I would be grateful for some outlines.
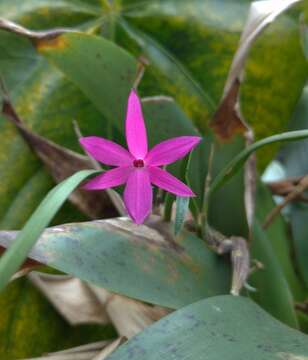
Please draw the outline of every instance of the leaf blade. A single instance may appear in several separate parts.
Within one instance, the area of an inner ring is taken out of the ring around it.
[[[83,180],[98,172],[95,170],[83,170],[73,175],[58,185],[50,191],[22,229],[13,245],[5,253],[0,260],[0,291],[2,290],[10,279],[12,275],[16,272],[27,256],[37,239],[59,209],[71,193]]]

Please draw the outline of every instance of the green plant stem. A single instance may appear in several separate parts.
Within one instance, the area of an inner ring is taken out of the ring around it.
[[[205,184],[203,197],[202,201],[202,209],[200,215],[199,226],[202,238],[205,239],[206,237],[207,228],[208,224],[208,218],[209,198],[209,194],[210,186],[212,175],[212,170],[213,162],[215,151],[215,144],[213,141],[210,148],[210,152],[208,162],[208,168],[207,175],[205,180]]]
[[[215,178],[211,185],[208,194],[208,198],[223,185],[233,177],[242,166],[251,154],[257,150],[267,145],[277,142],[282,142],[299,140],[303,139],[308,138],[308,130],[299,130],[297,131],[292,131],[272,136],[266,138],[256,142],[249,146],[232,159],[220,172]]]
[[[172,213],[172,208],[174,200],[174,196],[172,194],[168,193],[167,193],[165,201],[164,214],[164,221],[169,222],[171,221]]]

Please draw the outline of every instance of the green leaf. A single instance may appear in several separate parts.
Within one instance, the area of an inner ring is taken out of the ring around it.
[[[183,226],[185,219],[187,213],[189,209],[190,198],[181,197],[177,196],[176,199],[176,213],[175,217],[174,232],[176,236],[181,230]],[[189,170],[192,156],[192,152],[182,160],[181,163],[180,179],[186,183],[189,187],[191,186],[188,175]],[[192,208],[192,213],[197,220],[198,213],[197,204],[194,198],[191,200],[193,201]]]
[[[5,253],[0,260],[0,291],[3,289],[12,276],[20,267],[38,238],[71,193],[81,182],[91,175],[92,175],[98,172],[95,170],[84,170],[72,175],[72,176],[56,186],[46,197],[27,222],[17,237],[15,242]]]
[[[288,225],[282,216],[278,215],[268,228],[263,230],[272,248],[271,252],[277,259],[280,265],[294,297],[298,301],[303,301],[305,297],[303,286],[299,277],[294,268],[294,265],[292,257],[292,251],[293,251],[288,230]],[[259,182],[257,185],[255,216],[260,224],[264,223],[267,216],[276,205],[273,200],[272,195],[265,185]],[[267,272],[263,272],[265,277]],[[266,251],[266,247],[262,248]]]
[[[294,245],[296,257],[301,275],[304,281],[306,289],[308,288],[308,267],[307,263],[308,245],[308,240],[307,242],[308,235],[307,224],[308,208],[307,204],[295,204],[292,205],[290,218],[293,238],[294,240]]]
[[[308,288],[308,280],[307,251],[307,238],[308,234],[307,227],[308,206],[305,204],[296,202],[291,204],[290,211],[290,219],[294,245],[295,255],[297,261],[300,274],[304,281],[306,288]],[[307,153],[308,149],[308,140],[302,142],[287,144],[282,148],[278,156],[279,160],[283,165],[286,177],[302,176],[307,175],[308,171]],[[297,106],[294,114],[289,125],[291,129],[307,129],[308,123],[307,119],[308,111],[308,86],[305,86],[302,96]]]
[[[209,94],[203,90],[201,86],[193,78],[181,63],[170,53],[151,37],[145,33],[144,33],[128,23],[127,21],[120,17],[118,21],[130,38],[136,42],[150,61],[152,66],[161,71],[168,80],[172,81],[177,80],[174,84],[183,95],[181,96],[189,97],[191,103],[195,106],[200,105],[208,108],[213,112],[215,109],[215,103]]]
[[[228,359],[246,360],[249,356],[250,360],[299,359],[305,360],[308,355],[308,340],[307,336],[284,325],[274,319],[247,298],[233,297],[229,295],[203,300],[179,310],[156,323],[123,345],[110,356],[108,360],[144,359],[151,360],[157,360],[184,359],[188,360],[205,359],[209,360]]]
[[[7,63],[11,65],[10,69],[6,69],[5,64],[6,53],[1,52],[0,59],[0,73],[5,75],[6,83],[10,88],[13,102],[19,114],[24,121],[27,127],[54,141],[74,150],[80,151],[76,135],[73,129],[72,123],[73,119],[77,119],[83,134],[98,134],[107,132],[101,115],[85,97],[78,88],[68,81],[56,70],[43,59],[35,61],[36,54],[33,50],[30,57],[28,53],[32,46],[25,44],[25,48],[19,48],[20,52],[16,52],[16,48],[11,49],[14,56],[7,58]],[[20,228],[26,219],[36,207],[54,183],[16,129],[6,118],[0,116],[0,163],[1,180],[0,189],[0,219],[1,227],[5,229],[13,229]],[[61,222],[76,221],[81,221],[85,218],[68,204],[61,212]],[[22,205],[23,187],[27,188],[28,201]],[[30,69],[26,67],[21,59],[29,61],[29,57],[34,66]],[[12,215],[12,210],[16,204],[20,204],[19,214]],[[41,172],[39,188],[32,179],[36,179],[37,172]],[[17,88],[15,82],[10,80],[9,75],[16,76]],[[9,39],[14,46],[14,36]],[[24,77],[19,76],[20,68]],[[7,213],[11,214],[8,219]]]
[[[41,200],[53,185],[53,182],[49,175],[42,169],[36,172],[20,189],[13,200],[10,205],[6,210],[5,213],[0,222],[0,228],[5,229],[14,229],[22,227],[22,226],[31,215],[33,210],[32,206],[38,206]]]
[[[264,265],[264,269],[257,270],[249,277],[249,282],[256,290],[256,292],[251,293],[251,297],[261,305],[266,310],[279,320],[297,329],[298,323],[295,312],[294,299],[285,276],[280,265],[270,241],[267,235],[258,222],[256,222],[253,227],[253,238],[251,250],[251,254],[252,258],[258,260]]]
[[[174,228],[175,235],[177,235],[181,230],[182,229],[185,218],[186,215],[189,208],[189,202],[190,198],[188,197],[181,197],[177,196],[176,201],[176,212]]]
[[[202,298],[219,294],[227,293],[230,285],[230,277],[229,268],[225,261],[208,249],[202,240],[190,233],[184,231],[174,240],[168,224],[151,220],[148,226],[135,224],[125,218],[121,218],[81,223],[75,223],[47,229],[28,256],[59,270],[105,288],[111,291],[148,302],[171,308],[179,308]],[[16,236],[15,232],[1,231],[0,236],[0,244],[7,247]]]
[[[224,168],[221,171],[215,178],[210,188],[210,193],[212,193],[222,186],[226,182],[235,175],[237,171],[241,168],[252,153],[261,148],[268,145],[276,142],[291,141],[299,140],[304,139],[308,137],[308,130],[300,130],[296,131],[291,131],[280,134],[274,135],[254,143],[246,148],[230,161],[230,163]]]
[[[137,71],[137,63],[133,57],[127,52],[109,41],[97,36],[80,33],[68,33],[59,36],[52,40],[42,40],[38,42],[37,47],[38,52],[44,55],[48,60],[62,71],[69,79],[75,83],[96,106],[111,123],[115,124],[122,133],[124,133],[124,117],[129,93],[133,85]],[[102,93],[104,93],[104,101],[102,101]]]
[[[68,27],[72,27],[84,24],[102,14],[102,9],[98,0],[93,0],[89,1],[85,0],[31,0],[21,3],[17,0],[5,0],[0,2],[0,12],[2,16],[14,21],[18,22],[26,26],[30,26],[34,29],[42,29],[48,27],[62,27],[64,23]]]

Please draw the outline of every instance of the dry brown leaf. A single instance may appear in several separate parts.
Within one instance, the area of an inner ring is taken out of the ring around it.
[[[236,133],[244,133],[249,129],[243,118],[241,114],[238,99],[239,98],[240,82],[236,79],[233,84],[229,91],[223,97],[217,111],[216,111],[210,124],[210,126],[221,141],[227,141],[231,139]]]
[[[60,35],[64,33],[71,32],[76,32],[77,30],[65,28],[58,28],[50,30],[44,31],[34,31],[24,28],[24,27],[13,22],[5,19],[4,18],[0,18],[0,29],[3,30],[17,34],[25,37],[33,41],[34,42],[41,40],[46,40],[55,38]]]
[[[119,337],[119,338],[108,345],[97,355],[91,360],[103,360],[107,358],[107,356],[108,356],[127,340],[125,337]]]
[[[115,350],[122,344],[127,340],[123,337],[120,337],[113,341],[103,341],[85,345],[52,353],[49,353],[44,356],[30,359],[24,359],[27,360],[104,360]]]
[[[68,275],[54,275],[37,272],[32,272],[28,276],[35,286],[44,294],[57,310],[71,325],[75,325],[87,323],[107,324],[111,322],[104,308],[89,287],[79,279]]]
[[[57,310],[71,325],[75,325],[85,323],[98,323],[103,324],[112,323],[115,327],[120,335],[129,338],[141,331],[145,328],[169,313],[170,311],[162,307],[148,305],[138,301],[119,295],[110,292],[103,288],[88,284],[83,282],[79,279],[68,275],[54,275],[36,272],[29,274],[30,279],[49,300]]]
[[[232,270],[232,282],[230,292],[231,294],[236,296],[240,294],[241,289],[245,286],[247,279],[250,273],[250,254],[247,242],[244,238],[235,236],[227,237],[221,233],[214,229],[208,226],[207,235],[207,243],[216,253],[220,255],[227,254],[231,254]]]
[[[170,310],[157,306],[151,306],[135,300],[126,297],[111,293],[105,289],[90,285],[90,287],[96,295],[98,299],[104,307],[112,323],[115,327],[120,335],[130,338],[160,319],[170,313]]]
[[[282,13],[292,6],[301,1],[302,0],[264,0],[260,1],[255,1],[251,3],[247,21],[241,36],[239,46],[233,60],[226,83],[224,90],[224,97],[230,92],[236,81],[242,82],[245,63],[250,50],[256,40],[266,28],[270,24]]]

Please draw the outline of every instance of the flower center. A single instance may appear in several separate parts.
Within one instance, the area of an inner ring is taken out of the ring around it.
[[[144,161],[141,159],[137,159],[133,161],[133,166],[137,168],[140,168],[144,167]]]

